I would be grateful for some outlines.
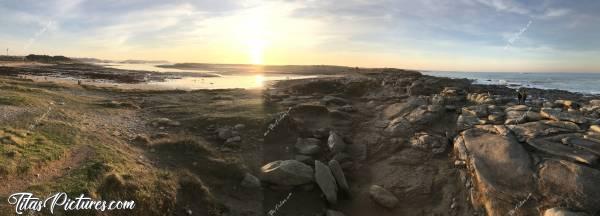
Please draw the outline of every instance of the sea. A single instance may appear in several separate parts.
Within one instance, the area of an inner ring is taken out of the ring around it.
[[[473,80],[475,84],[482,84],[503,85],[512,88],[518,88],[523,87],[545,89],[556,89],[587,94],[600,94],[600,73],[560,73],[556,72],[550,73],[537,72],[533,73],[505,72],[458,72],[436,71],[427,71],[422,74],[440,77],[457,78],[464,78]]]

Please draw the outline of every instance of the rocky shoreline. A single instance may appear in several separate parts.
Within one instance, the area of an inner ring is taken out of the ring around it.
[[[364,73],[335,78],[281,81],[265,92],[265,102],[283,109],[289,107],[287,114],[265,138],[265,163],[259,175],[265,192],[265,213],[272,206],[274,201],[291,191],[302,191],[318,199],[294,202],[293,196],[285,205],[302,205],[306,209],[328,215],[597,215],[600,211],[600,167],[597,160],[600,155],[600,101],[598,97],[562,91],[529,89],[530,97],[524,105],[517,105],[514,90],[505,87],[473,85],[467,80],[457,80],[422,75],[417,72],[388,69],[375,73]]]

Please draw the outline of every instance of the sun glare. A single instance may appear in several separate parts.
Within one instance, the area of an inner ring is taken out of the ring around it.
[[[264,48],[264,42],[259,40],[254,40],[256,41],[251,41],[248,46],[249,46],[249,53],[250,63],[253,64],[260,65],[258,64],[263,64]]]
[[[249,13],[247,18],[244,22],[243,31],[245,33],[243,39],[246,44],[248,55],[248,61],[252,64],[260,65],[264,63],[264,58],[265,50],[267,42],[268,28],[267,18],[269,15],[264,7],[259,7]]]

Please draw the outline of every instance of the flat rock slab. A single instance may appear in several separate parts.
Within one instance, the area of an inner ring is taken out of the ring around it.
[[[581,148],[588,151],[593,153],[597,155],[600,155],[600,143],[587,139],[577,138],[570,138],[566,141],[570,144],[576,147]]]
[[[261,168],[261,180],[280,185],[289,186],[294,186],[309,183],[313,181],[313,168],[301,162],[294,160],[280,160],[269,163],[265,165]]]
[[[528,144],[545,153],[572,160],[592,165],[595,164],[598,159],[598,156],[586,151],[580,150],[560,143],[554,142],[549,141],[545,139],[531,139],[527,140]]]
[[[560,121],[564,120],[565,121],[569,121],[580,124],[586,123],[586,119],[581,115],[576,114],[567,112],[563,112],[559,109],[547,108],[545,108],[540,111],[541,116],[550,119]]]
[[[584,211],[590,213],[597,213],[600,209],[600,171],[592,168],[566,161],[550,160],[546,160],[542,165],[539,171],[539,190],[547,202],[555,206],[568,206],[572,209],[578,211]]]
[[[338,188],[349,195],[350,191],[349,186],[342,168],[338,161],[336,160],[330,160],[328,164],[331,171],[336,181]]]
[[[480,129],[475,128],[468,130],[463,133],[464,144],[467,153],[468,163],[474,173],[472,179],[477,182],[476,190],[480,195],[481,199],[479,200],[484,206],[489,215],[506,215],[514,207],[514,203],[507,202],[506,200],[521,200],[528,196],[534,189],[532,162],[528,153],[520,143],[511,135],[503,136]]]
[[[545,211],[543,216],[589,216],[588,214],[579,212],[575,212],[560,208],[550,208],[552,209],[548,209]]]
[[[369,193],[372,199],[379,204],[384,207],[392,209],[392,208],[396,207],[399,201],[394,194],[393,194],[384,188],[380,186],[376,185],[372,185],[370,188]]]
[[[571,122],[559,121],[539,121],[535,122],[530,122],[522,124],[514,125],[506,125],[517,137],[519,141],[525,141],[528,139],[540,137],[559,133],[566,132],[575,132],[579,130],[579,127],[575,124]]]
[[[321,162],[315,159],[315,180],[323,193],[324,193],[327,200],[330,204],[337,204],[337,186],[335,178],[332,173],[329,167]]]

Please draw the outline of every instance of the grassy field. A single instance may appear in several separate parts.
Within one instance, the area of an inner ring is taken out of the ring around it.
[[[46,83],[37,83],[26,80],[0,76],[0,155],[0,198],[5,200],[10,194],[18,192],[31,192],[41,197],[58,192],[65,192],[73,196],[81,194],[104,200],[136,200],[136,210],[112,214],[141,215],[165,215],[195,213],[202,215],[217,215],[224,212],[254,212],[262,210],[260,193],[253,193],[237,186],[246,172],[254,173],[262,162],[260,155],[265,116],[274,111],[262,104],[261,92],[240,90],[172,91],[141,91]],[[240,130],[241,142],[231,145],[225,145],[215,137],[212,129],[244,123],[246,129]],[[14,207],[2,202],[0,211],[12,215]],[[92,214],[96,212],[68,212],[68,214]],[[166,117],[173,124],[162,124]]]

